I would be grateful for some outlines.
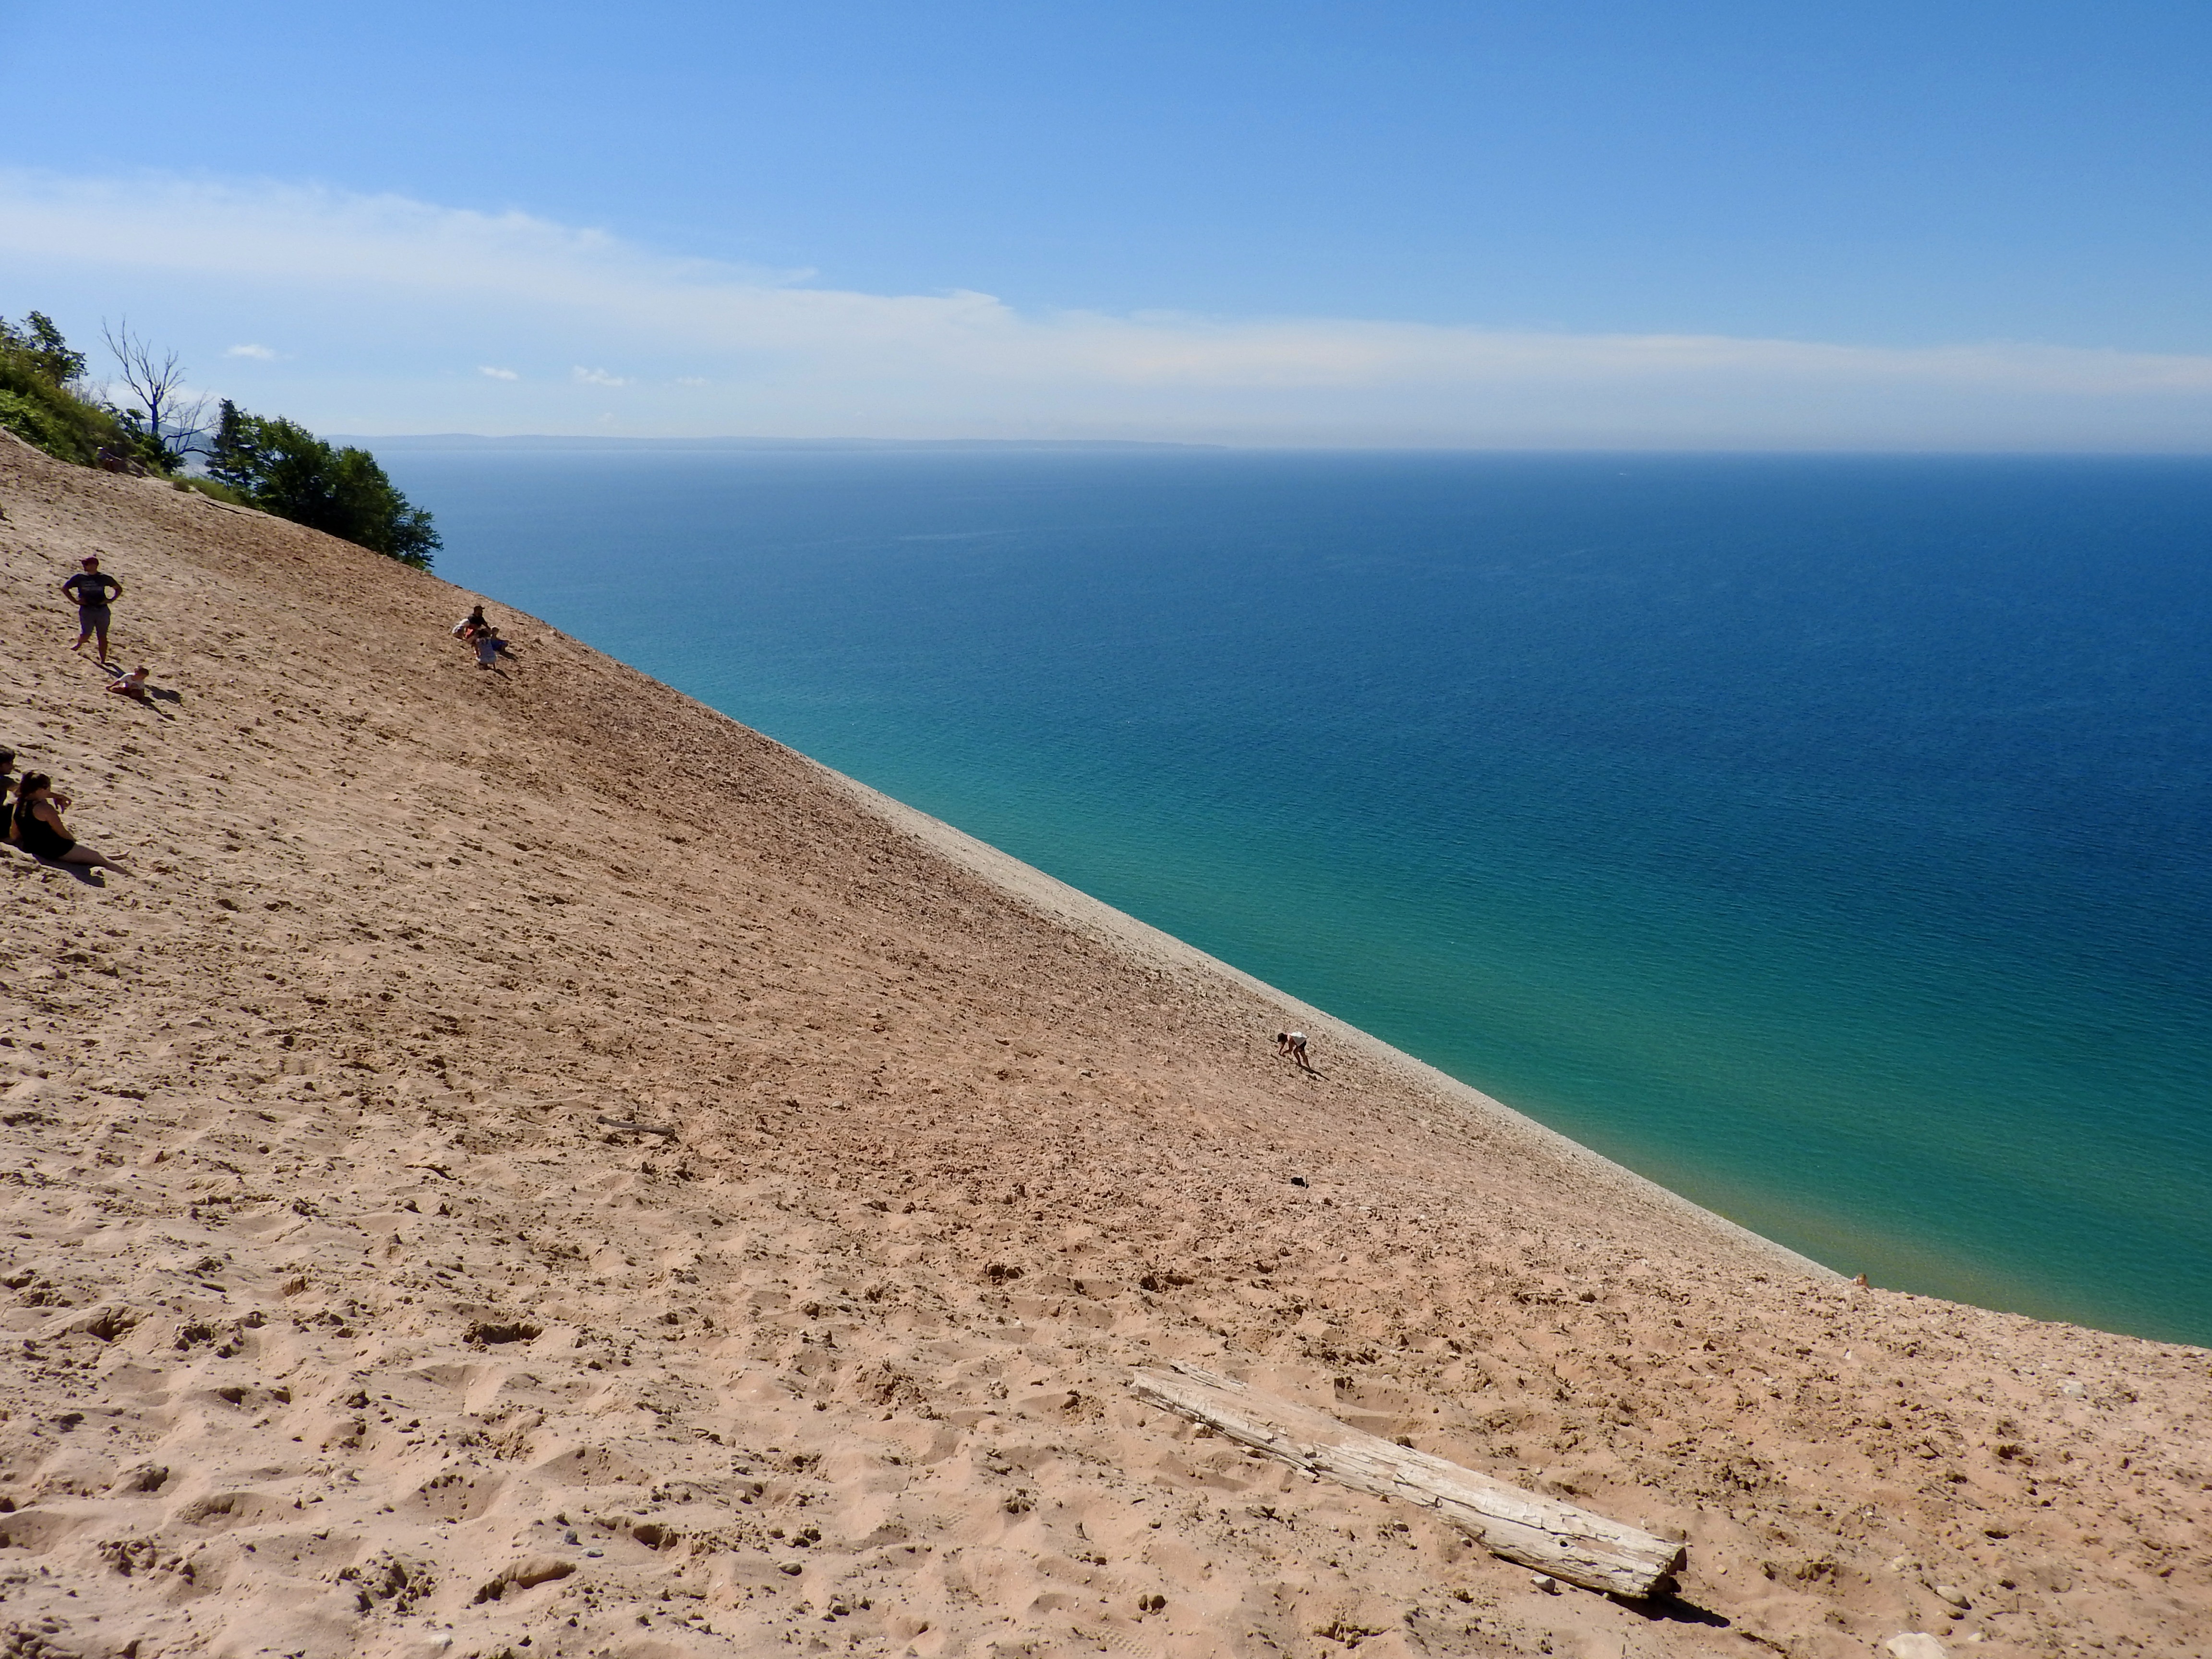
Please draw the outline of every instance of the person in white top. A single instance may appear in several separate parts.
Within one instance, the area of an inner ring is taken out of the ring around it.
[[[1279,1031],[1277,1037],[1279,1056],[1291,1057],[1303,1070],[1311,1073],[1314,1070],[1308,1055],[1308,1037],[1301,1031]]]
[[[106,689],[112,693],[126,696],[141,702],[150,702],[150,697],[147,686],[150,670],[142,665],[111,682]]]

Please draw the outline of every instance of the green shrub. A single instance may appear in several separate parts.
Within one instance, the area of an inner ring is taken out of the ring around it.
[[[0,384],[0,427],[51,454],[72,461],[88,461],[91,457],[82,453],[78,434],[43,400],[26,396],[12,387]]]
[[[114,415],[50,379],[36,354],[21,347],[10,330],[0,337],[0,425],[58,458],[83,465],[93,465],[102,445],[128,453],[134,448]]]
[[[186,475],[175,477],[173,482],[178,489],[197,492],[216,501],[240,506],[251,507],[254,504],[234,489],[212,477]]]
[[[120,410],[85,395],[77,388],[88,362],[83,353],[72,350],[51,319],[33,310],[20,325],[0,317],[0,425],[60,459],[88,465],[95,464],[103,447],[167,475],[181,459],[144,427],[139,410]]]

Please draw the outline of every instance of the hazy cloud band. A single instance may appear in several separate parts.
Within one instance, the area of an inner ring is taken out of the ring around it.
[[[1931,443],[2212,448],[2212,358],[2000,342],[1886,348],[1705,335],[1532,333],[1389,321],[1020,311],[987,294],[878,295],[810,285],[805,276],[673,258],[605,234],[538,219],[287,185],[61,178],[0,172],[0,266],[27,305],[58,302],[40,283],[148,295],[133,314],[195,304],[229,308],[228,338],[279,339],[288,375],[286,388],[319,387],[325,420],[496,430],[846,431],[1206,435],[1292,441]]]

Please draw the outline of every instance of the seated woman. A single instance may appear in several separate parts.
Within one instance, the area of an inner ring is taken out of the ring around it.
[[[22,850],[42,860],[74,866],[109,868],[125,873],[133,873],[125,863],[78,843],[69,834],[62,815],[70,804],[70,798],[54,793],[49,775],[28,772],[21,778],[11,818],[16,842]]]

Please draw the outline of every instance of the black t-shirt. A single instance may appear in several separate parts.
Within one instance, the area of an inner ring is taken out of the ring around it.
[[[121,586],[117,580],[105,573],[82,572],[69,578],[63,585],[64,592],[72,595],[80,605],[105,605],[112,593],[119,592]]]

